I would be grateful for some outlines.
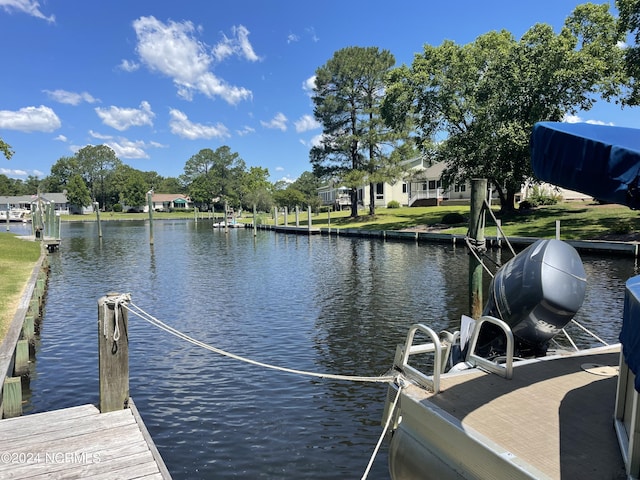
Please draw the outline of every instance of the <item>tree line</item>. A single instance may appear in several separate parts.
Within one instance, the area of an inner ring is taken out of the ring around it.
[[[107,145],[89,146],[80,149],[74,156],[60,158],[51,168],[50,175],[42,179],[30,176],[24,181],[12,179],[0,173],[0,195],[34,195],[38,192],[65,192],[70,205],[85,207],[97,202],[102,210],[110,211],[125,206],[136,209],[145,205],[147,192],[181,194],[188,195],[197,207],[203,210],[220,209],[225,204],[235,209],[252,209],[255,204],[260,211],[269,211],[275,205],[292,209],[296,206],[317,208],[319,201],[317,194],[318,179],[309,172],[305,172],[293,183],[283,181],[270,183],[268,169],[257,167],[247,168],[241,157],[227,146],[218,147],[215,151],[207,148],[201,150],[186,161],[183,174],[178,177],[164,177],[153,171],[141,171],[124,164]]]
[[[506,30],[487,32],[464,46],[448,40],[437,46],[426,44],[410,65],[396,66],[391,52],[374,47],[348,47],[335,52],[332,58],[316,70],[314,94],[314,117],[322,126],[321,142],[310,150],[311,172],[305,172],[293,185],[269,183],[267,168],[247,167],[239,155],[228,147],[201,150],[186,161],[182,176],[164,178],[153,172],[143,172],[124,165],[106,145],[85,147],[72,157],[59,159],[42,182],[30,177],[20,185],[0,177],[0,195],[8,188],[32,188],[41,182],[49,192],[65,190],[78,202],[98,201],[104,209],[119,203],[136,206],[149,187],[158,192],[189,194],[200,207],[209,208],[224,201],[237,208],[248,208],[255,203],[263,211],[273,206],[318,205],[317,188],[322,182],[343,185],[351,189],[351,216],[357,216],[358,189],[367,183],[370,187],[370,215],[375,213],[375,183],[394,182],[406,176],[402,160],[423,156],[433,162],[443,162],[447,165],[442,178],[445,187],[477,177],[487,178],[500,197],[503,208],[512,208],[514,197],[524,183],[533,179],[529,156],[529,138],[534,123],[541,121],[558,121],[581,110],[589,110],[599,98],[629,107],[640,103],[640,41],[640,0],[616,0],[618,18],[609,11],[609,5],[579,4],[556,33],[550,25],[534,24],[519,40]],[[13,151],[0,139],[0,149],[9,159]]]

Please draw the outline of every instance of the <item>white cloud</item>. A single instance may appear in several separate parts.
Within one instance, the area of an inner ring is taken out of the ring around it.
[[[215,126],[199,124],[191,122],[184,113],[176,109],[171,109],[170,114],[171,118],[170,122],[171,132],[178,136],[192,140],[198,139],[225,138],[230,136],[228,129],[223,125],[219,123]]]
[[[136,62],[125,59],[123,59],[118,67],[120,69],[127,72],[133,72],[139,69],[140,65]]]
[[[273,129],[278,129],[284,132],[287,128],[286,124],[288,120],[285,115],[279,112],[275,116],[273,119],[267,122],[263,121],[259,122],[266,128]]]
[[[68,141],[67,137],[61,134],[54,138],[54,140],[59,141],[66,143]]]
[[[603,125],[612,126],[615,124],[611,122],[606,122],[599,120],[595,120],[591,119],[586,121],[580,117],[576,115],[569,115],[567,114],[563,117],[562,122],[569,123],[585,123],[597,125]]]
[[[1,168],[0,169],[0,174],[2,174],[10,177],[19,176],[28,176],[28,172],[24,170],[2,168]]]
[[[16,130],[26,132],[32,132],[36,131],[45,132],[52,132],[61,127],[61,121],[51,108],[42,105],[38,107],[31,106],[23,108],[17,111],[0,110],[0,129]]]
[[[298,42],[300,39],[298,35],[294,34],[289,34],[287,38],[287,43],[289,43]]]
[[[107,108],[95,108],[97,114],[101,119],[104,124],[122,132],[132,126],[153,125],[153,119],[155,116],[148,102],[142,101],[139,109],[131,108],[122,108],[114,106]]]
[[[314,75],[307,79],[303,82],[302,87],[303,91],[309,96],[311,96],[314,94],[314,90],[316,85],[316,76]]]
[[[295,128],[298,133],[316,129],[321,127],[321,124],[317,121],[316,121],[314,117],[308,114],[301,116],[301,118],[295,122]]]
[[[240,25],[237,27],[232,27],[233,38],[228,38],[223,33],[223,40],[213,47],[212,50],[214,57],[219,61],[223,60],[229,56],[236,55],[244,58],[250,61],[257,61],[261,59],[255,53],[251,44],[248,39],[249,32],[244,26]]]
[[[41,11],[39,2],[35,0],[0,0],[0,6],[6,11],[10,13],[14,11],[22,12],[37,18],[39,18],[51,23],[55,22],[55,15],[46,16]]]
[[[76,92],[71,92],[59,89],[54,91],[47,90],[43,90],[51,99],[59,103],[68,104],[76,106],[83,102],[90,103],[90,104],[95,103],[100,101],[87,92],[78,93]]]
[[[133,140],[123,137],[115,137],[90,130],[89,133],[92,137],[102,141],[103,144],[109,146],[119,158],[136,159],[141,159],[150,158],[147,149],[152,148],[165,148],[166,146],[156,142],[147,142],[140,140]],[[75,148],[77,152],[77,147],[72,147],[72,151]]]
[[[170,21],[166,24],[152,17],[141,17],[133,22],[138,41],[136,49],[142,63],[152,71],[158,72],[171,78],[176,86],[180,97],[191,101],[194,92],[198,92],[210,98],[220,97],[232,105],[242,100],[250,99],[252,95],[251,91],[245,88],[230,85],[212,73],[211,69],[214,58],[209,52],[208,46],[195,38],[195,29],[193,23],[186,21],[181,23]],[[224,38],[219,51],[221,55],[240,54],[251,60],[256,57],[248,40],[248,32],[243,26],[233,30],[237,37],[234,41]]]
[[[236,130],[237,135],[242,136],[244,136],[255,132],[255,129],[249,126],[244,126],[242,130]]]

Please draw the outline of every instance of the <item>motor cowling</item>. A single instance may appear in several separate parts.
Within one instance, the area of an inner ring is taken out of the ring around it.
[[[549,340],[563,329],[583,304],[586,287],[586,276],[583,264],[576,250],[568,244],[559,240],[538,240],[509,261],[499,269],[491,283],[488,298],[483,313],[500,319],[507,323],[513,332],[518,356],[540,356],[546,353]],[[505,336],[494,326],[486,325],[478,338],[478,353],[483,356],[500,355]]]

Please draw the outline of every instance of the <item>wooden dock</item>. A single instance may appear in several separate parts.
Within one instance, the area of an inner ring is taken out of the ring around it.
[[[170,475],[149,434],[134,404],[130,402],[128,408],[101,414],[94,405],[86,405],[59,410],[0,420],[0,479],[37,479],[54,478],[77,479],[84,478],[103,479],[171,479]]]

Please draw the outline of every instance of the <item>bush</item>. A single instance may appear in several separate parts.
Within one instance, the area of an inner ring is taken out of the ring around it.
[[[529,201],[530,207],[528,208],[544,205],[555,205],[560,201],[562,197],[558,194],[552,193],[548,194],[536,185],[532,189],[531,194],[527,198],[528,203]]]
[[[526,200],[519,202],[519,210],[528,210],[532,208],[532,205],[530,201]]]
[[[395,200],[388,201],[387,208],[392,209],[400,208],[400,204],[399,202]]]
[[[461,213],[455,212],[451,212],[446,214],[445,214],[442,219],[442,223],[448,225],[453,225],[462,223],[466,222],[464,217]]]
[[[113,212],[120,213],[123,211],[123,207],[121,204],[117,203],[113,205],[112,210]]]

